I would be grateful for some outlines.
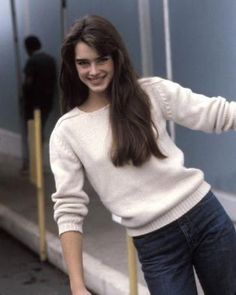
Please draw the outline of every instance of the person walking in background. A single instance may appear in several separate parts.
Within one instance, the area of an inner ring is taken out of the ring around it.
[[[138,78],[133,68],[125,46],[118,32],[110,22],[100,16],[87,16],[75,22],[62,45],[62,63],[60,77],[60,84],[62,91],[62,109],[63,115],[58,121],[50,137],[50,161],[56,184],[56,190],[51,197],[54,203],[54,217],[58,225],[63,254],[67,265],[71,288],[73,295],[89,295],[84,283],[82,256],[83,225],[84,219],[88,212],[89,197],[83,189],[85,175],[109,211],[119,217],[122,224],[133,239],[149,290],[151,295],[197,295],[193,266],[195,268],[204,291],[208,295],[236,295],[236,233],[232,222],[211,190],[210,184],[205,180],[204,173],[199,169],[185,167],[183,153],[171,139],[166,129],[167,120],[171,120],[183,126],[196,130],[219,133],[230,130],[236,130],[236,102],[229,102],[221,97],[210,98],[196,93],[175,83],[159,77]]]
[[[22,87],[22,96],[20,102],[20,111],[23,125],[22,132],[22,154],[23,159],[22,172],[27,172],[29,168],[28,134],[27,129],[27,121],[33,118],[34,109],[38,108],[41,110],[42,130],[42,136],[44,132],[46,122],[53,105],[53,98],[55,93],[56,77],[56,66],[54,58],[41,50],[41,43],[38,37],[34,36],[29,36],[24,40],[25,49],[29,57],[24,68],[24,79]]]

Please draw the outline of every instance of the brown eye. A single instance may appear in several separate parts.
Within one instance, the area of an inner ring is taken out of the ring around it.
[[[102,56],[104,57],[100,57],[98,61],[99,63],[103,63],[107,62],[110,58],[110,56]]]
[[[82,61],[77,61],[76,64],[80,66],[83,66],[84,67],[89,65],[88,61],[86,61],[80,60]]]

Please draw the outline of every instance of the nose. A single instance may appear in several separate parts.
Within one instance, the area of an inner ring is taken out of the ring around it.
[[[90,70],[90,74],[92,75],[96,75],[98,72],[98,68],[96,64],[97,63],[91,63]]]

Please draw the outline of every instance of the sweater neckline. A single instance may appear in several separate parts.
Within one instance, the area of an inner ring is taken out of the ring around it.
[[[88,112],[86,111],[81,110],[78,106],[76,107],[77,109],[81,114],[90,115],[99,113],[109,108],[110,104],[106,104],[106,105],[96,110]]]

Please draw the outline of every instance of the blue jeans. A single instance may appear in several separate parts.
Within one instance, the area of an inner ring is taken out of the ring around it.
[[[193,269],[193,265],[206,295],[236,295],[236,235],[234,225],[212,192],[210,191],[200,202],[182,217],[168,225],[156,231],[140,236],[133,238],[142,267],[143,272],[151,295],[196,295],[197,292]]]

